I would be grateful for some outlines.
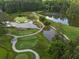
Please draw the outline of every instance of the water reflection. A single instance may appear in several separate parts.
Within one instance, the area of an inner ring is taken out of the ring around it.
[[[56,32],[54,30],[50,29],[48,30],[43,30],[43,34],[50,42],[54,36],[55,38]]]
[[[78,27],[79,27],[79,19],[77,18],[72,18],[72,16],[68,17],[65,15],[64,15],[57,13],[46,13],[43,15],[45,15],[47,19],[52,20],[54,22],[61,23],[67,25]]]
[[[55,18],[52,16],[53,17],[46,16],[46,18],[53,21],[54,22],[61,23],[62,24],[69,25],[69,22],[67,18],[61,18],[63,19],[59,18]]]

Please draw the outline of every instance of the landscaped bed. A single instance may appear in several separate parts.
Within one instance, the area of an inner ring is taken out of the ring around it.
[[[20,17],[16,17],[14,20],[15,22],[20,23],[28,22],[29,21],[26,17],[22,16]]]

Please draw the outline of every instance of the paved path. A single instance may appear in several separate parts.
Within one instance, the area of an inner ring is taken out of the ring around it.
[[[21,36],[16,36],[20,38],[21,37],[31,36],[35,35],[39,33],[44,29],[45,25],[41,22],[38,20],[38,21],[42,26],[42,28],[38,31],[32,34],[25,35]]]
[[[69,41],[70,40],[66,35],[61,32],[58,33],[61,34],[65,39],[65,40]],[[58,29],[54,28],[56,27],[50,26],[52,29],[56,31]]]
[[[26,49],[20,50],[16,49],[17,37],[14,37],[11,42],[12,44],[12,48],[15,52],[19,53],[24,52],[30,52],[34,54],[36,59],[40,59],[40,57],[38,53],[31,49]]]
[[[38,20],[38,21],[42,26],[42,28],[38,31],[32,34],[25,35],[21,36],[17,36],[10,34],[6,34],[11,36],[15,37],[11,40],[13,52],[14,51],[18,53],[23,52],[33,52],[31,53],[35,54],[36,59],[40,59],[40,57],[38,53],[31,49],[26,49],[20,50],[16,49],[16,47],[17,39],[20,38],[28,36],[32,36],[37,34],[41,32],[45,26],[44,25],[43,23]]]

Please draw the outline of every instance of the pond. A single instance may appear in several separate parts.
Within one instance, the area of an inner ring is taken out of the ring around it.
[[[22,23],[10,22],[6,22],[8,23],[7,26],[9,25],[9,27],[13,26],[13,27],[25,29],[29,28],[34,29],[38,29],[40,28],[36,26],[38,25],[33,24],[33,21],[28,21],[30,22]],[[48,29],[50,30],[43,30],[42,32],[44,36],[45,37],[50,41],[51,41],[53,37],[54,37],[56,33],[53,29]]]
[[[32,28],[40,29],[36,26],[38,25],[33,24],[33,21],[29,21],[29,22],[22,23],[12,22],[6,22],[8,23],[7,26],[12,26],[13,27],[26,29],[26,28],[30,28],[34,29]]]
[[[43,35],[50,41],[55,37],[56,33],[53,29],[48,29],[50,30],[43,30]]]
[[[47,19],[48,19],[54,22],[60,23],[71,26],[79,27],[79,19],[71,19],[67,18],[64,14],[63,17],[61,14],[55,13],[48,13],[50,12],[42,14],[45,15]]]
[[[64,19],[59,18],[55,18],[52,16],[53,17],[46,16],[46,18],[54,22],[61,23],[62,24],[69,25],[69,22],[67,18],[62,18]]]

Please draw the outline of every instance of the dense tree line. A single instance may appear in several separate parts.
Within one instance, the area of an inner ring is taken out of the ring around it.
[[[61,38],[59,36],[58,38],[58,34],[54,39],[49,47],[48,52],[49,55],[51,55],[52,59],[79,59],[79,43],[78,42],[79,38],[75,40],[71,40],[67,42],[63,42]]]
[[[28,2],[27,0],[20,0],[19,2],[18,0],[14,0],[14,1],[2,1],[0,2],[0,8],[2,8],[5,11],[10,13],[12,13],[12,12],[20,12],[20,11],[40,11],[41,10],[41,11],[49,11],[49,12],[70,13],[73,12],[73,9],[74,11],[77,12],[78,9],[78,6],[79,4],[78,4],[78,0],[76,1],[76,0],[51,0],[51,1],[47,0],[43,2],[42,0],[35,0],[35,1],[33,0],[32,1],[29,0]],[[38,2],[35,2],[35,1],[38,1]],[[75,9],[75,8],[77,8]],[[76,9],[77,9],[77,10]],[[72,10],[72,11],[71,10]],[[70,12],[71,11],[71,12]],[[70,14],[69,14],[70,15]]]
[[[79,0],[50,0],[52,1],[47,0],[44,4],[46,8],[45,7],[45,11],[47,11],[53,13],[58,13],[60,15],[55,15],[54,18],[55,16],[61,18],[66,18],[71,19],[69,21],[70,25],[75,26],[79,26],[78,23],[79,25],[78,19],[79,21]],[[74,20],[75,20],[75,21],[74,22]]]
[[[50,26],[51,22],[43,16],[40,16],[39,19],[42,23],[43,22],[44,25],[46,26]]]
[[[46,8],[48,11],[58,12],[61,12],[66,11],[69,6],[69,1],[67,0],[52,0],[50,1],[48,0],[45,2]]]
[[[24,0],[20,0],[20,1],[15,0],[13,1],[2,1],[1,7],[2,5],[3,8],[2,9],[7,12],[12,12],[25,11],[38,11],[42,10],[43,11],[47,11],[60,12],[67,11],[65,10],[69,7],[69,3],[68,2],[70,1],[62,0],[50,0],[52,1],[47,0],[43,2],[41,1],[43,0],[36,0],[39,2],[33,1],[30,2],[25,0],[24,2]]]
[[[68,8],[67,13],[67,15],[73,19],[77,19],[76,18],[78,19],[79,17],[78,13],[79,15],[79,0],[72,0],[70,3],[70,8]]]
[[[67,16],[68,17],[72,19],[78,19],[79,17],[78,13],[79,15],[79,0],[50,0],[52,1],[46,0],[46,2],[44,3],[46,7],[46,10],[49,11],[60,13]]]
[[[3,11],[10,13],[18,12],[31,11],[35,11],[39,10],[39,11],[43,9],[43,4],[39,2],[32,2],[20,1],[7,1],[2,4],[1,5],[3,8],[2,7]]]

